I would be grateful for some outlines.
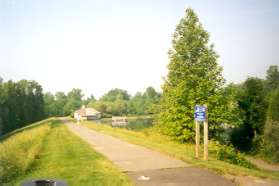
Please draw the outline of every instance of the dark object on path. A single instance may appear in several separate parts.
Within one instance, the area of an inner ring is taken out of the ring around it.
[[[66,186],[68,185],[64,182],[60,180],[51,180],[47,179],[43,180],[45,179],[39,179],[41,180],[36,180],[28,181],[24,182],[21,186]]]

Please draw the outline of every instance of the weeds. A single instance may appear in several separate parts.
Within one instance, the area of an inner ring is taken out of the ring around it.
[[[0,183],[4,183],[9,181],[13,177],[21,174],[30,168],[34,160],[38,155],[42,147],[43,140],[50,130],[50,125],[44,125],[25,131],[21,132],[10,137],[0,142]]]

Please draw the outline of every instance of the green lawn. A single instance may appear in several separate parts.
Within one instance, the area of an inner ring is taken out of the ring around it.
[[[199,167],[203,167],[214,171],[220,174],[242,176],[247,175],[265,178],[279,179],[279,172],[270,171],[258,169],[250,169],[218,160],[216,158],[216,150],[214,153],[214,146],[209,146],[209,161],[205,161],[201,158],[197,160],[195,157],[195,146],[192,144],[181,144],[172,140],[166,136],[161,135],[152,128],[141,131],[133,131],[122,128],[114,128],[110,126],[106,125],[96,124],[90,121],[84,121],[83,124],[89,128],[111,135],[132,143],[147,147],[148,148],[156,150],[182,160],[186,162],[194,165]],[[199,153],[202,155],[202,152]]]
[[[65,180],[70,186],[85,185],[93,186],[94,185],[131,185],[131,183],[125,175],[125,174],[121,172],[109,161],[101,155],[93,150],[89,145],[81,140],[81,139],[70,132],[65,125],[55,122],[57,123],[51,124],[51,129],[49,133],[44,139],[41,151],[27,172],[16,177],[8,185],[19,185],[25,180],[45,178]]]

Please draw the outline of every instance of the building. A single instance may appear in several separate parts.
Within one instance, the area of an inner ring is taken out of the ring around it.
[[[82,108],[74,112],[74,118],[78,120],[96,120],[101,119],[101,112],[98,111],[93,108],[85,108],[85,106],[82,107]]]

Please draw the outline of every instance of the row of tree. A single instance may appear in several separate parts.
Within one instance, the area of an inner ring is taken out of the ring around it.
[[[9,81],[5,82],[0,77],[0,135],[6,133],[30,123],[40,120],[44,118],[44,102],[43,97],[42,88],[37,82],[33,81],[22,80],[17,82]]]
[[[83,96],[82,90],[73,88],[70,92],[69,91],[66,95],[64,92],[58,92],[54,94],[48,92],[44,94],[44,105],[45,115],[46,117],[57,116],[65,116],[70,115],[84,104],[86,100],[85,101],[82,99],[84,95]]]
[[[106,93],[97,101],[92,94],[88,99],[83,99],[84,96],[81,89],[73,89],[66,94],[63,92],[58,92],[54,94],[49,92],[43,93],[42,87],[37,82],[33,81],[22,80],[17,82],[9,81],[5,82],[0,77],[0,135],[7,133],[13,130],[42,119],[45,118],[55,116],[65,116],[72,115],[75,110],[79,109],[83,105],[87,105],[88,107],[92,107],[103,113],[103,117],[109,117],[113,115],[135,115],[154,114],[156,106],[159,102],[160,94],[156,92],[154,88],[148,87],[144,93],[138,92],[135,96],[130,96],[127,91],[120,89],[113,89]]]
[[[278,92],[279,86],[279,74],[277,66],[271,66],[267,71],[266,79],[262,79],[251,77],[241,84],[232,84],[225,86],[225,81],[222,75],[222,69],[217,62],[218,56],[214,50],[213,45],[209,43],[209,33],[204,30],[197,16],[192,9],[187,9],[185,17],[180,22],[177,26],[173,38],[173,46],[169,52],[170,62],[168,66],[169,72],[165,80],[163,87],[163,91],[156,123],[161,132],[171,136],[175,139],[181,141],[194,141],[195,134],[193,117],[194,115],[194,105],[200,105],[207,104],[208,108],[208,113],[210,136],[224,143],[231,143],[240,150],[259,152],[269,145],[269,149],[265,152],[272,152],[273,155],[277,153],[276,159],[279,161],[279,153],[278,149],[279,139],[279,124],[278,116],[279,110],[278,106],[279,102]]]
[[[106,93],[98,100],[93,99],[89,102],[88,107],[93,107],[107,116],[116,115],[139,115],[154,114],[156,111],[156,106],[158,105],[160,98],[160,93],[156,92],[154,88],[150,87],[148,87],[145,91],[144,93],[139,92],[134,95],[135,96],[130,96],[127,92],[127,91],[120,89],[113,89]]]
[[[113,89],[104,94],[100,99],[96,100],[92,94],[88,99],[83,99],[83,95],[82,90],[78,89],[72,89],[67,95],[63,92],[58,92],[54,94],[49,92],[44,94],[44,109],[46,117],[55,116],[63,116],[72,115],[74,111],[78,109],[83,105],[94,108],[102,113],[104,117],[110,117],[113,115],[138,115],[151,114],[155,113],[155,109],[159,102],[160,94],[156,92],[154,88],[148,87],[144,93],[137,92],[134,96],[129,95],[126,90],[118,89]]]

